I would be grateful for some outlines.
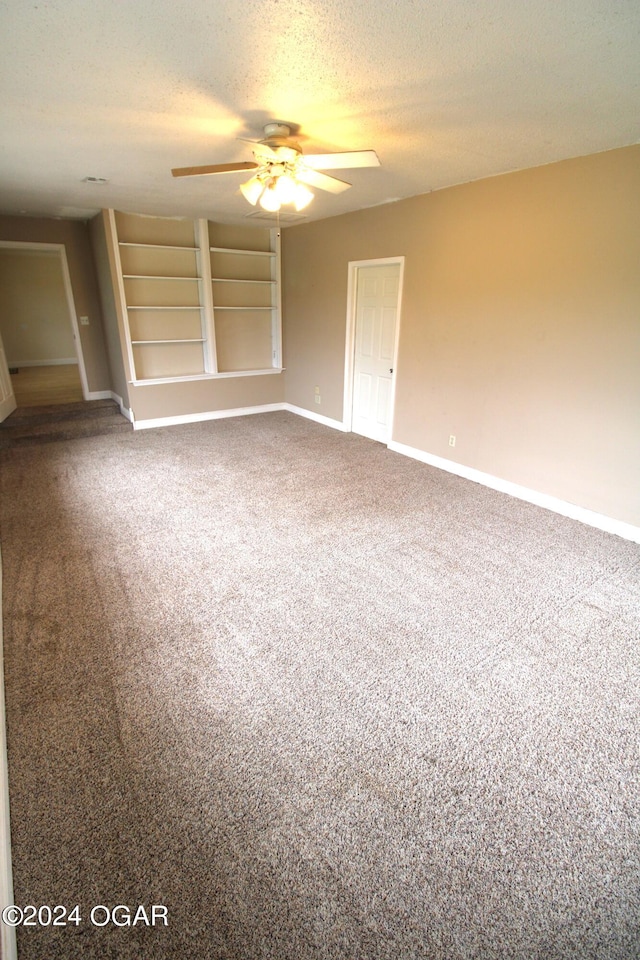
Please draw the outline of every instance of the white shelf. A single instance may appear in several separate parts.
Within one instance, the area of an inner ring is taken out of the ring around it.
[[[137,380],[130,380],[129,382],[137,386],[145,386],[149,385],[191,381],[200,380],[216,380],[226,378],[249,377],[260,375],[264,375],[281,374],[285,368],[279,367],[269,367],[264,369],[232,371],[224,372],[192,374],[173,376],[148,378]]]
[[[273,257],[276,255],[274,251],[264,251],[240,249],[212,246],[209,251],[226,254],[254,256]]]
[[[202,278],[197,277],[181,276],[149,275],[142,275],[138,274],[134,275],[130,274],[123,274],[123,279],[165,280],[169,280],[173,281],[177,280],[182,281],[198,281]]]
[[[132,345],[164,344],[193,343],[203,343],[205,342],[203,338],[183,338],[179,339],[164,339],[142,340],[131,340]]]
[[[277,281],[271,280],[244,279],[230,278],[226,278],[212,277],[212,283],[230,283],[253,284],[263,284],[276,285]]]
[[[276,309],[272,306],[232,306],[214,305],[214,312],[223,311],[269,311]]]
[[[197,251],[198,247],[193,246],[175,245],[144,243],[137,242],[119,241],[119,246],[124,247],[131,247],[152,249],[180,251]]]
[[[162,310],[190,310],[199,312],[202,308],[198,305],[182,306],[177,305],[173,306],[161,305],[127,305],[127,310],[155,310],[153,311]]]

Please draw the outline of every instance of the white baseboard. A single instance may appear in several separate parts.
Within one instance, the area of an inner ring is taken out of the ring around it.
[[[285,405],[281,403],[267,404],[247,407],[226,409],[190,414],[142,420],[133,420],[134,430],[148,429],[218,419],[278,411],[285,409]]]
[[[329,427],[343,431],[347,430],[343,423],[289,403],[280,402],[275,403],[211,411],[152,419],[136,420],[130,411],[135,430],[147,429],[233,417],[279,411],[286,411],[309,419]],[[114,399],[119,400],[114,394],[110,394]],[[128,414],[123,410],[124,415]]]
[[[87,401],[107,399],[110,399],[114,401],[119,405],[121,414],[126,417],[129,421],[133,422],[133,413],[130,408],[125,407],[122,398],[112,390],[105,390],[103,391],[93,391],[89,392],[86,398]]]
[[[116,399],[115,395],[109,390],[104,390],[102,391],[89,391],[87,394],[86,400],[89,401],[107,399]]]
[[[7,360],[8,368],[33,367],[64,365],[78,365],[78,358],[76,356],[69,358],[64,358],[40,360]]]
[[[343,422],[322,415],[310,410],[287,403],[283,403],[282,409],[324,425],[347,433],[347,428]]]
[[[2,574],[0,557],[0,912],[7,906],[13,904],[13,889],[10,823],[7,747],[2,632]],[[17,960],[17,946],[15,929],[0,922],[0,954],[3,960]]]
[[[574,504],[483,472],[456,462],[427,453],[417,448],[391,441],[388,446],[390,450],[501,492],[549,510],[606,532],[614,534],[633,542],[640,543],[640,527],[594,512]]]
[[[129,407],[125,407],[123,399],[119,395],[112,391],[110,391],[109,396],[119,405],[121,414],[133,424],[134,420],[133,412]]]

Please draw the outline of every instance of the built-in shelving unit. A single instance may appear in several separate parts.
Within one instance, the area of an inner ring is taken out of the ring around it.
[[[128,355],[134,384],[180,379],[269,373],[281,370],[280,271],[279,234],[273,229],[228,226],[204,220],[195,221],[152,217],[108,211]]]
[[[210,264],[218,362],[219,371],[281,367],[280,348],[279,249],[277,232],[268,229],[226,226],[209,222]]]

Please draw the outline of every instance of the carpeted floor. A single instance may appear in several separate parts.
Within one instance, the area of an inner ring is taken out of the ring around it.
[[[0,423],[0,449],[12,446],[28,446],[37,443],[53,442],[91,436],[121,432],[131,432],[133,428],[131,422],[122,415],[118,406],[113,400],[105,399],[94,401],[20,406]]]
[[[3,450],[0,454],[0,538],[4,567],[5,657],[15,896],[17,904],[81,906],[79,925],[19,928],[20,960],[110,958],[249,960],[526,960],[630,960],[640,955],[639,547],[389,452],[384,446],[282,413]],[[167,906],[168,926],[94,926],[89,911],[95,905]]]

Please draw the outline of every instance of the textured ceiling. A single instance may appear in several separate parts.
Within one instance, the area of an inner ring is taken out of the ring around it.
[[[310,153],[375,148],[382,167],[339,173],[354,186],[338,197],[317,191],[305,219],[317,219],[496,174],[635,143],[640,137],[640,4],[633,0],[396,0],[94,0],[3,0],[0,4],[0,127],[0,212],[83,218],[106,206],[152,214],[198,216],[239,223],[253,210],[238,192],[242,173],[174,180],[169,168],[252,159],[251,146],[236,137],[260,138],[264,123],[273,118],[299,125],[302,148]],[[87,176],[108,178],[105,186],[83,182]]]

